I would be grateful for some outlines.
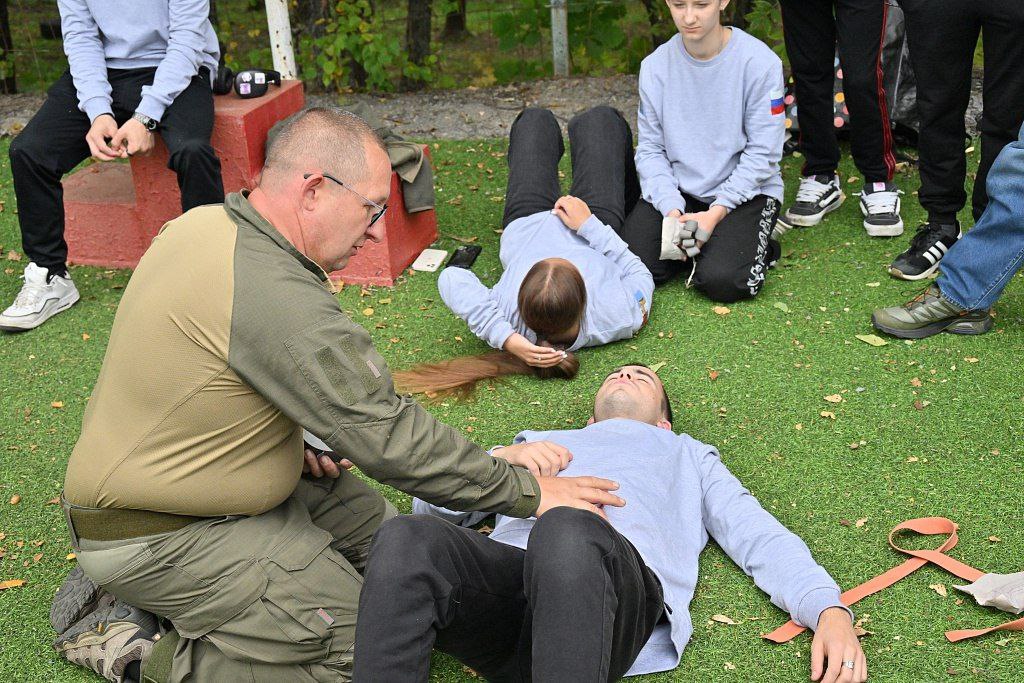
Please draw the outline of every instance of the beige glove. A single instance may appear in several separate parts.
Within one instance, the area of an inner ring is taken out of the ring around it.
[[[697,243],[698,234],[708,234],[700,229],[696,221],[690,220],[684,222],[670,216],[663,219],[662,228],[662,238],[660,259],[665,260],[684,260],[684,256],[692,259],[701,251]]]

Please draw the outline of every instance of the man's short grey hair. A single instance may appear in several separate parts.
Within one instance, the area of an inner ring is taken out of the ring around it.
[[[363,119],[338,107],[330,106],[315,106],[306,108],[288,117],[274,126],[268,135],[264,174],[275,174],[280,171],[310,169],[319,169],[337,176],[345,182],[359,182],[367,176],[365,146],[367,141],[384,150],[384,143]]]

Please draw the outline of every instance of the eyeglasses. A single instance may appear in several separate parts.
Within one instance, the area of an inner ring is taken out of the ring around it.
[[[383,217],[388,207],[387,204],[381,205],[371,200],[347,185],[342,181],[323,171],[322,176],[334,182],[358,196],[366,203],[364,204],[377,210],[369,222],[368,227],[373,226],[379,219]],[[307,179],[313,175],[312,173],[306,173],[302,178]]]

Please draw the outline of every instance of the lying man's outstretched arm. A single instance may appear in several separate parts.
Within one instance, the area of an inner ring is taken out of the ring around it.
[[[852,614],[839,600],[840,590],[834,580],[813,558],[806,544],[764,509],[722,463],[716,450],[711,449],[703,455],[700,463],[703,497],[702,504],[704,524],[708,532],[722,548],[770,597],[773,604],[788,612],[796,622],[815,631],[812,649],[812,678],[826,683],[864,681],[867,675],[865,658],[852,627]],[[827,671],[823,662],[827,657]]]

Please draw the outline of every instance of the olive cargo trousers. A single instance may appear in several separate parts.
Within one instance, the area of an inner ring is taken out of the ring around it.
[[[338,480],[302,478],[293,494],[280,505],[261,515],[220,517],[201,521],[176,531],[118,541],[80,540],[79,562],[89,578],[119,598],[168,619],[175,629],[158,641],[143,669],[143,681],[347,681],[351,679],[357,608],[370,541],[382,522],[398,513],[376,490],[345,470]]]

